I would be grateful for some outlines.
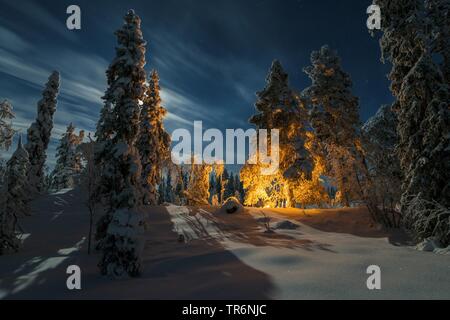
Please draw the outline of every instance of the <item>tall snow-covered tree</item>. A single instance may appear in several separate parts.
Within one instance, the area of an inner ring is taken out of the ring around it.
[[[39,193],[44,191],[45,185],[45,176],[44,169],[46,158],[46,151],[49,144],[53,127],[53,116],[56,110],[57,104],[57,97],[59,92],[60,78],[58,71],[54,71],[49,77],[43,92],[42,99],[38,102],[37,111],[37,119],[32,123],[27,132],[27,142],[25,146],[30,158],[30,168],[28,174],[28,182],[32,193]]]
[[[103,98],[105,102],[97,128],[96,162],[101,174],[101,181],[102,193],[106,198],[107,207],[105,216],[100,220],[97,230],[97,239],[101,239],[100,248],[104,251],[99,265],[102,274],[117,276],[139,276],[142,265],[141,258],[142,243],[140,237],[144,227],[144,219],[137,207],[142,204],[141,163],[139,153],[135,146],[138,136],[140,123],[140,106],[145,96],[145,89],[146,73],[144,69],[145,61],[145,43],[141,29],[141,19],[131,10],[125,15],[123,26],[114,33],[117,37],[116,56],[107,70],[107,77],[108,87]]]
[[[382,210],[371,210],[373,214],[377,214],[376,220],[381,220],[385,225],[392,226],[398,226],[399,222],[399,215],[396,208],[400,201],[401,189],[401,181],[402,177],[399,160],[395,150],[398,142],[398,136],[396,131],[397,123],[397,118],[390,105],[382,105],[374,116],[369,119],[362,127],[362,143],[367,164],[370,183],[364,185],[364,192],[370,199],[372,204],[377,206]]]
[[[143,103],[140,119],[140,132],[137,145],[139,150],[142,166],[142,181],[145,194],[144,202],[150,204],[156,204],[156,187],[159,183],[160,173],[163,167],[164,162],[168,160],[170,156],[170,135],[164,130],[163,120],[167,112],[165,108],[161,106],[159,77],[156,71],[152,71],[146,90],[146,94]]]
[[[260,200],[264,202],[270,201],[272,206],[282,203],[293,205],[295,201],[292,195],[293,190],[289,183],[303,177],[310,177],[313,165],[309,152],[305,149],[305,145],[307,113],[294,92],[289,86],[287,73],[283,69],[279,61],[275,60],[272,64],[266,80],[266,85],[264,89],[257,93],[257,99],[255,106],[257,113],[250,118],[249,122],[255,125],[257,129],[278,129],[280,134],[279,139],[279,171],[271,176],[260,175],[259,164],[246,164],[241,172],[241,178],[247,191],[246,204],[251,205],[256,204]]]
[[[398,147],[401,165],[405,178],[403,186],[402,207],[408,212],[408,204],[411,197],[417,196],[426,201],[435,201],[446,208],[450,209],[450,111],[449,107],[450,95],[450,87],[437,67],[431,59],[431,55],[423,54],[405,78],[399,97],[399,121],[398,130],[400,138],[400,142]],[[450,220],[443,222],[436,218],[434,231],[430,229],[430,235],[436,235],[444,244],[450,244]],[[405,215],[407,225],[414,225],[414,221]],[[435,231],[445,224],[445,230]]]
[[[4,149],[8,150],[11,145],[12,141],[15,131],[12,127],[12,119],[15,117],[11,103],[7,100],[3,100],[5,101],[0,102],[0,149]]]
[[[357,148],[359,144],[359,129],[360,125],[358,105],[358,98],[351,93],[352,83],[350,77],[341,67],[340,59],[335,51],[331,50],[328,46],[323,46],[320,50],[311,52],[311,65],[303,69],[313,83],[303,91],[302,95],[311,106],[310,115],[310,121],[317,137],[325,149],[327,161],[330,165],[330,171],[338,186],[342,201],[348,206],[351,198],[355,193],[356,182],[355,167],[360,161]]]
[[[20,243],[17,237],[17,217],[20,215],[28,215],[28,209],[27,204],[28,200],[27,187],[28,181],[27,172],[29,168],[29,156],[22,144],[21,137],[19,137],[18,147],[10,159],[7,164],[5,184],[0,195],[0,255],[12,251],[17,251]]]
[[[71,188],[75,186],[80,174],[82,170],[82,155],[81,150],[77,147],[81,144],[84,137],[84,131],[80,131],[79,136],[75,132],[75,128],[71,122],[62,136],[57,150],[56,159],[57,159],[55,167],[51,175],[52,180],[51,187],[57,190],[65,188]]]
[[[434,202],[445,208],[450,208],[450,123],[450,111],[448,105],[450,98],[448,72],[448,29],[448,1],[431,0],[424,2],[417,0],[392,1],[384,0],[375,0],[374,3],[380,6],[382,17],[382,36],[380,42],[383,61],[388,61],[393,64],[389,77],[391,81],[391,91],[397,99],[393,107],[398,119],[397,131],[399,136],[399,143],[397,149],[404,178],[402,186],[401,208],[406,226],[413,230],[418,238],[436,236],[444,244],[450,244],[450,224],[448,217],[436,216],[433,210],[424,210],[419,216],[412,208],[418,207],[414,204],[410,205],[411,200],[416,203],[421,200],[429,206]]]

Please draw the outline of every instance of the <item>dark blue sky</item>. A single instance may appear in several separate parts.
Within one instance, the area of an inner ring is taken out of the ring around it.
[[[363,121],[375,113],[380,105],[392,101],[386,77],[390,66],[381,64],[378,41],[370,36],[366,27],[366,8],[372,1],[268,0],[222,0],[108,1],[26,1],[0,0],[0,99],[7,98],[12,102],[17,114],[16,126],[23,134],[36,115],[36,105],[47,77],[53,69],[60,70],[62,78],[61,93],[55,119],[55,128],[49,154],[50,166],[54,161],[55,143],[69,122],[82,129],[93,131],[102,102],[100,98],[105,89],[105,71],[114,54],[115,39],[113,32],[121,26],[123,14],[132,7],[141,18],[144,37],[148,41],[146,70],[156,68],[160,74],[164,106],[171,112],[165,124],[169,131],[179,127],[191,128],[193,120],[203,120],[205,128],[248,128],[247,120],[254,112],[255,92],[264,87],[266,75],[273,59],[279,59],[289,75],[292,87],[300,91],[311,83],[301,69],[308,64],[311,51],[327,44],[338,51],[344,68],[353,78],[353,93],[360,98],[361,117]],[[82,30],[72,31],[66,29],[66,7],[71,4],[80,5],[82,13]]]

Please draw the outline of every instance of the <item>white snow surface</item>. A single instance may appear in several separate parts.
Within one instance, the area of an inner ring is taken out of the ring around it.
[[[238,215],[224,214],[218,208],[200,207],[155,206],[143,208],[148,224],[143,255],[144,270],[140,278],[114,280],[100,275],[97,266],[101,253],[87,254],[89,214],[84,206],[84,196],[76,189],[65,193],[45,196],[33,202],[32,216],[21,218],[20,225],[29,236],[24,239],[21,251],[15,254],[0,256],[0,299],[316,299],[450,299],[450,256],[416,250],[414,246],[400,243],[390,236],[376,235],[376,225],[372,234],[346,234],[347,226],[338,225],[330,216],[344,217],[359,212],[357,208],[320,210],[282,209],[246,209]],[[82,273],[81,290],[66,289],[67,267],[74,264],[80,266]],[[366,286],[368,265],[378,265],[381,269],[381,290],[369,290]],[[270,218],[270,226],[296,224],[296,229],[276,229],[266,234],[264,223],[259,222],[263,214]],[[185,242],[178,242],[179,234],[183,234]],[[355,222],[352,226],[356,230],[363,230]],[[352,225],[353,218],[341,220]]]

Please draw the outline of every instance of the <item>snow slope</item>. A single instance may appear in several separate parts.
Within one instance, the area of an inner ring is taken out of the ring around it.
[[[409,299],[450,298],[450,256],[418,251],[405,243],[403,238],[369,224],[366,213],[360,209],[320,210],[278,209],[248,209],[243,213],[228,215],[210,207],[195,208],[166,206],[144,208],[149,223],[144,254],[145,270],[140,278],[115,280],[100,276],[96,265],[100,257],[98,253],[87,255],[88,212],[83,205],[83,196],[77,189],[44,197],[33,202],[33,216],[21,219],[21,225],[28,234],[20,253],[0,257],[0,298],[7,299],[190,299],[369,299],[390,298]],[[82,289],[70,291],[66,287],[66,268],[73,264],[80,265],[82,272]],[[366,269],[371,263],[381,267],[381,290],[368,290],[366,286]],[[267,218],[271,227],[279,227],[267,233],[263,222]]]

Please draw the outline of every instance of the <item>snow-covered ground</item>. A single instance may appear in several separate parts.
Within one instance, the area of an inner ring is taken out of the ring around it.
[[[89,218],[82,195],[76,190],[43,197],[34,202],[32,216],[21,219],[21,224],[26,234],[23,248],[19,253],[0,257],[0,299],[92,299],[311,299],[368,299],[391,298],[407,299],[450,298],[450,256],[415,250],[402,233],[393,233],[371,224],[366,212],[360,208],[330,210],[268,209],[249,209],[239,214],[227,214],[210,207],[196,208],[170,206],[148,207],[144,209],[148,220],[144,258],[145,268],[141,278],[116,280],[100,276],[96,265],[99,260],[99,253],[87,255],[87,239]],[[82,273],[81,290],[68,290],[66,286],[66,268],[74,264],[80,266]],[[381,290],[368,290],[366,268],[370,265],[378,265],[381,269]],[[265,220],[274,229],[267,232]]]

